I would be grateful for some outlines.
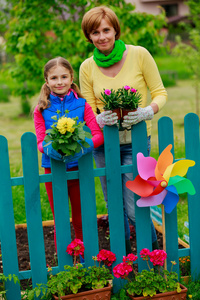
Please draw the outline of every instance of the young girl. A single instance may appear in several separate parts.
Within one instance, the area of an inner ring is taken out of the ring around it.
[[[73,70],[69,62],[65,58],[60,57],[49,60],[44,68],[44,77],[46,82],[42,85],[38,103],[34,111],[34,121],[37,139],[37,143],[39,151],[42,152],[42,168],[43,166],[46,174],[51,173],[50,157],[51,158],[65,162],[67,170],[78,170],[78,159],[83,155],[102,145],[104,141],[102,132],[98,125],[94,114],[90,106],[82,96],[78,87],[73,81]],[[50,128],[54,121],[51,117],[57,114],[58,109],[61,113],[60,115],[65,115],[65,111],[68,110],[67,117],[73,118],[78,117],[80,122],[85,121],[87,126],[91,129],[92,139],[85,138],[91,147],[88,148],[82,147],[81,151],[73,156],[64,157],[55,150],[53,149],[52,144],[46,145],[44,140],[46,130]],[[79,180],[68,180],[68,192],[70,199],[72,211],[72,221],[76,238],[83,240],[82,233],[82,227],[81,212],[80,197]],[[54,212],[52,186],[52,182],[46,182],[45,184],[52,212],[54,218]],[[54,236],[55,244],[56,246],[55,230],[54,231]]]

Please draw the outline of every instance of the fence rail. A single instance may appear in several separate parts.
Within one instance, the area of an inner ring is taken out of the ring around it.
[[[7,139],[0,135],[0,232],[3,269],[5,275],[16,274],[20,280],[31,278],[34,286],[38,283],[47,283],[47,271],[45,255],[40,198],[40,184],[46,182],[52,182],[53,186],[54,207],[57,239],[58,266],[53,268],[54,274],[63,269],[65,265],[72,264],[72,258],[66,252],[66,247],[71,241],[69,206],[68,201],[67,180],[79,178],[81,194],[81,199],[83,234],[85,249],[85,266],[93,265],[92,256],[97,255],[99,249],[98,242],[98,236],[94,178],[100,176],[106,176],[107,180],[108,206],[111,251],[116,254],[117,260],[114,265],[120,263],[125,252],[122,188],[122,173],[133,172],[134,178],[137,174],[136,159],[137,152],[141,152],[147,157],[146,125],[143,121],[132,128],[132,150],[133,164],[128,166],[120,166],[120,153],[118,129],[114,126],[104,128],[106,168],[94,169],[92,154],[90,153],[80,159],[78,171],[66,172],[64,163],[52,160],[52,174],[43,175],[39,174],[37,145],[35,134],[28,132],[23,134],[21,141],[23,173],[23,177],[11,178],[10,171]],[[200,208],[200,187],[197,175],[200,171],[199,140],[199,120],[196,114],[187,114],[185,118],[185,142],[186,158],[194,160],[196,164],[188,173],[188,177],[194,184],[196,191],[194,196],[188,195],[188,204],[190,248],[178,250],[177,213],[176,207],[171,214],[165,214],[166,248],[168,256],[168,268],[172,267],[170,261],[177,261],[175,268],[179,273],[178,257],[190,255],[191,261],[191,271],[194,278],[200,274],[200,262],[199,258],[200,242],[198,231],[200,224],[199,212]],[[12,186],[24,185],[24,195],[31,270],[19,271],[12,197]],[[142,208],[135,206],[136,216],[136,229],[137,253],[143,248],[151,248],[151,237],[150,208]],[[173,122],[169,117],[163,117],[158,122],[158,130],[159,152],[161,153],[168,144],[172,144],[174,153]],[[20,286],[11,281],[6,283],[7,299],[21,299]],[[114,292],[120,288],[123,282],[114,278]],[[138,264],[139,271],[146,267],[145,262],[139,259]],[[139,197],[135,195],[135,201]]]

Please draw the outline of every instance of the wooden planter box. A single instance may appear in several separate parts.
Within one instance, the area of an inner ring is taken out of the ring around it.
[[[97,289],[88,291],[75,294],[65,295],[67,296],[61,296],[60,298],[64,300],[67,299],[84,300],[97,300],[95,299],[104,300],[110,300],[111,296],[111,291],[112,287],[109,283],[108,287],[105,287],[101,289]],[[57,296],[53,295],[54,299],[59,300],[59,299]]]
[[[136,296],[132,296],[128,294],[129,298],[133,300],[165,300],[185,300],[187,295],[187,288],[181,284],[180,285],[180,286],[182,290],[180,293],[178,293],[175,291],[158,294],[152,297],[145,297],[141,296],[137,297]]]

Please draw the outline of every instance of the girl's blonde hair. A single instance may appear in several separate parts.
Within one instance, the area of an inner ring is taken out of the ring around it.
[[[119,22],[118,18],[114,12],[114,11],[109,8],[105,6],[98,6],[100,7],[95,7],[91,9],[87,12],[85,14],[83,17],[81,26],[84,34],[88,42],[93,43],[90,37],[91,32],[99,27],[102,20],[103,18],[107,21],[112,25],[116,32],[115,38],[117,41],[120,37],[121,31]]]
[[[44,67],[44,79],[47,80],[48,76],[48,71],[49,73],[50,69],[56,66],[61,66],[69,70],[70,74],[72,78],[74,77],[74,73],[73,69],[71,65],[65,58],[61,57],[57,57],[48,61]],[[49,96],[51,92],[50,88],[48,87],[47,83],[44,83],[41,89],[38,102],[38,110],[41,112],[45,109],[50,106]],[[72,89],[76,92],[79,97],[83,98],[78,86],[74,83],[72,83],[71,86]]]

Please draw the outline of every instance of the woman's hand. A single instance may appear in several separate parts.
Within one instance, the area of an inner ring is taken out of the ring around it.
[[[138,107],[138,109],[137,110],[133,112],[129,112],[128,115],[124,116],[123,122],[122,125],[124,127],[129,127],[138,123],[144,120],[150,120],[152,119],[154,115],[154,111],[152,107],[150,105],[144,108]]]
[[[100,128],[102,128],[106,125],[110,126],[116,124],[118,120],[117,114],[112,112],[113,111],[105,111],[101,113],[96,116],[96,120]]]

